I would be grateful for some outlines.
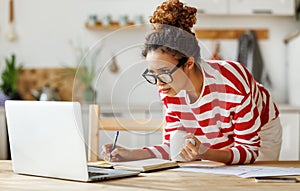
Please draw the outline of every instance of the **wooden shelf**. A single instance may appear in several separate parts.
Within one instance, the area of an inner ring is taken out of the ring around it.
[[[251,30],[249,29],[195,29],[195,33],[197,38],[200,39],[213,39],[211,40],[218,39],[237,39],[248,30]],[[257,38],[257,39],[264,40],[268,39],[269,35],[269,31],[266,29],[250,29],[255,31]]]
[[[118,22],[112,22],[108,25],[106,26],[105,24],[105,26],[101,23],[99,22],[94,25],[92,26],[88,24],[90,23],[85,23],[85,27],[90,30],[95,30],[110,29],[117,29],[123,27],[129,26],[133,26],[134,24],[134,22],[128,22],[126,26],[125,24],[124,26],[119,24]]]
[[[199,39],[208,39],[212,40],[219,39],[237,39],[248,30],[251,30],[249,29],[195,29],[196,38]],[[134,22],[127,22],[129,23],[125,26],[121,26],[118,22],[111,22],[111,24],[107,26],[104,26],[100,23],[95,23],[97,24],[92,26],[87,23],[85,23],[85,27],[90,30],[101,30],[105,29],[112,30],[128,26],[134,26]],[[255,31],[258,40],[267,40],[269,37],[269,30],[267,29],[250,29]]]

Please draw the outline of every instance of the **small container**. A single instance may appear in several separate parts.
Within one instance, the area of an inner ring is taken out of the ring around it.
[[[93,14],[94,15],[89,15],[88,20],[88,24],[91,26],[95,26],[97,22],[98,18],[97,20],[97,15]]]
[[[134,24],[137,25],[141,25],[145,22],[144,21],[143,15],[135,15],[134,18]]]
[[[120,15],[119,18],[119,25],[122,26],[126,26],[128,23],[128,16],[126,15]]]
[[[112,20],[112,16],[110,15],[106,15],[101,18],[101,22],[103,26],[109,26],[110,25]]]

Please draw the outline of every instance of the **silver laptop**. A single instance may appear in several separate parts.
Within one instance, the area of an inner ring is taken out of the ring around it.
[[[87,167],[87,159],[85,149],[85,143],[83,135],[81,108],[80,104],[76,102],[35,101],[6,101],[5,106],[10,144],[12,162],[12,166],[15,173],[72,180],[89,182],[92,181],[98,181],[122,177],[135,176],[140,172],[132,171]]]

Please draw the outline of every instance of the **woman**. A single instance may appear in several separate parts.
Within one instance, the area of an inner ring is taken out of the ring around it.
[[[182,150],[180,156],[188,161],[203,159],[223,162],[227,164],[241,164],[252,163],[256,160],[278,160],[281,144],[281,127],[278,110],[269,93],[264,87],[255,81],[253,77],[245,67],[237,62],[223,61],[203,61],[200,56],[200,48],[194,34],[191,30],[196,21],[196,8],[186,6],[178,0],[170,0],[163,3],[156,10],[150,20],[153,25],[153,32],[147,36],[143,53],[149,68],[143,73],[143,77],[150,83],[157,86],[162,100],[166,108],[166,123],[163,145],[132,150],[119,147],[111,151],[111,145],[103,145],[102,155],[107,161],[111,152],[113,161],[137,160],[155,157],[169,159],[170,133],[180,130],[188,132],[187,139],[193,139],[195,143],[188,142]]]

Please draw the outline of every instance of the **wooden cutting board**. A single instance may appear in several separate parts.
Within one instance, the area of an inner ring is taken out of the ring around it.
[[[84,87],[78,84],[73,94],[74,75],[69,73],[66,75],[67,72],[65,68],[25,68],[27,69],[22,69],[19,75],[18,84],[18,89],[22,99],[27,100],[35,100],[34,96],[32,96],[31,91],[32,89],[39,90],[45,86],[49,84],[49,87],[53,89],[57,88],[60,97],[62,101],[82,101],[82,94]]]

